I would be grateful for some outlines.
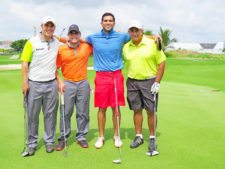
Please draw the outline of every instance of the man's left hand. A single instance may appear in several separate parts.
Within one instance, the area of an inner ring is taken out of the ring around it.
[[[151,88],[152,95],[153,94],[157,94],[159,92],[160,88],[160,84],[158,82],[154,82],[154,83]]]

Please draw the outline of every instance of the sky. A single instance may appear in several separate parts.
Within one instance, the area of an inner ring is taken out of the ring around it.
[[[39,31],[42,18],[45,16],[51,16],[55,18],[56,22],[56,29],[55,34],[60,34],[64,28],[63,36],[66,36],[68,28],[71,24],[76,24],[80,27],[83,37],[93,33],[99,32],[102,29],[100,23],[102,14],[109,11],[115,15],[116,21],[115,30],[126,32],[130,21],[135,19],[140,21],[144,26],[144,30],[152,30],[154,34],[158,34],[160,26],[164,29],[170,29],[172,32],[171,38],[175,38],[180,42],[200,42],[211,43],[221,41],[225,41],[225,4],[223,0],[151,0],[64,0],[60,1],[52,0],[1,0],[0,11],[0,41],[5,40],[15,40],[33,37],[34,27]]]

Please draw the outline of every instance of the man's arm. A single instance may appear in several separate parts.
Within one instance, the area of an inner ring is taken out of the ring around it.
[[[158,69],[158,70],[155,82],[161,83],[160,82],[163,76],[165,68],[165,61],[163,61],[163,62],[159,64]]]
[[[162,37],[158,35],[144,35],[147,37],[153,40],[154,40],[157,45],[159,51],[162,50],[162,44],[163,46],[162,41]]]
[[[25,45],[23,51],[21,55],[22,65],[22,91],[24,95],[26,95],[29,89],[28,78],[29,63],[31,62],[32,56],[32,45],[30,41],[28,40]]]
[[[64,84],[60,77],[59,72],[58,74],[59,69],[57,69],[55,75],[56,73],[57,84],[58,82],[58,88],[59,92],[64,93]]]
[[[151,90],[152,94],[157,94],[159,92],[160,88],[160,82],[163,76],[165,68],[165,61],[161,62],[158,66],[158,70],[155,81],[151,87]]]
[[[29,68],[28,62],[23,61],[22,64],[22,91],[24,95],[27,95],[28,89],[29,91],[28,76],[28,66]]]

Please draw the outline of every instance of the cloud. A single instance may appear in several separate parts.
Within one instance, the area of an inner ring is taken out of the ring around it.
[[[40,31],[40,22],[42,17],[48,15],[53,16],[57,22],[57,28],[56,33],[59,34],[64,27],[68,28],[70,24],[76,23],[80,26],[83,36],[99,31],[101,28],[100,24],[101,16],[104,12],[112,12],[116,18],[116,30],[126,31],[130,20],[136,19],[141,21],[146,29],[152,30],[156,34],[158,33],[160,25],[163,28],[168,28],[172,30],[172,36],[183,42],[210,42],[223,41],[225,36],[225,24],[223,24],[223,20],[225,5],[222,0],[207,0],[203,1],[191,0],[170,0],[166,1],[162,0],[116,0],[112,1],[108,0],[100,0],[96,1],[90,0],[66,0],[62,1],[46,0],[38,0],[34,1],[24,0],[3,0],[1,3],[0,18],[1,16],[0,25],[0,40],[27,38],[33,35],[33,28],[34,24]]]

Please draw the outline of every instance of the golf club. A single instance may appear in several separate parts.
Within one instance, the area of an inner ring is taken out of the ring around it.
[[[116,110],[117,124],[118,132],[119,142],[120,140],[120,129],[119,118],[120,114],[118,106],[118,99],[117,90],[116,77],[114,77],[114,82],[115,96]],[[122,162],[121,157],[121,153],[122,155],[121,150],[121,146],[118,147],[119,153],[119,158],[115,160],[113,160],[113,163],[118,164],[120,164]]]
[[[63,125],[64,139],[64,145],[65,143],[64,152],[64,156],[66,157],[68,152],[67,141],[66,135],[65,122],[65,108],[64,99],[64,95],[62,92],[61,97],[61,113],[63,120]]]
[[[161,51],[162,49],[162,41],[160,37],[157,37],[157,42],[158,50]]]
[[[30,152],[26,151],[27,145],[26,147],[27,133],[27,128],[28,130],[27,123],[27,104],[28,106],[27,99],[27,94],[25,94],[23,98],[23,102],[24,114],[24,147],[21,153],[21,157],[22,155],[24,157],[29,155],[29,153]]]
[[[65,29],[64,27],[59,35],[61,37],[63,34],[65,30]]]
[[[157,110],[156,109],[157,103],[156,94],[153,95],[154,103],[153,107],[154,111],[154,129],[155,143],[156,141],[156,126],[157,118],[156,120],[157,114]],[[160,153],[156,150],[152,151],[150,151],[146,152],[146,155],[150,156],[154,156],[159,154]]]

